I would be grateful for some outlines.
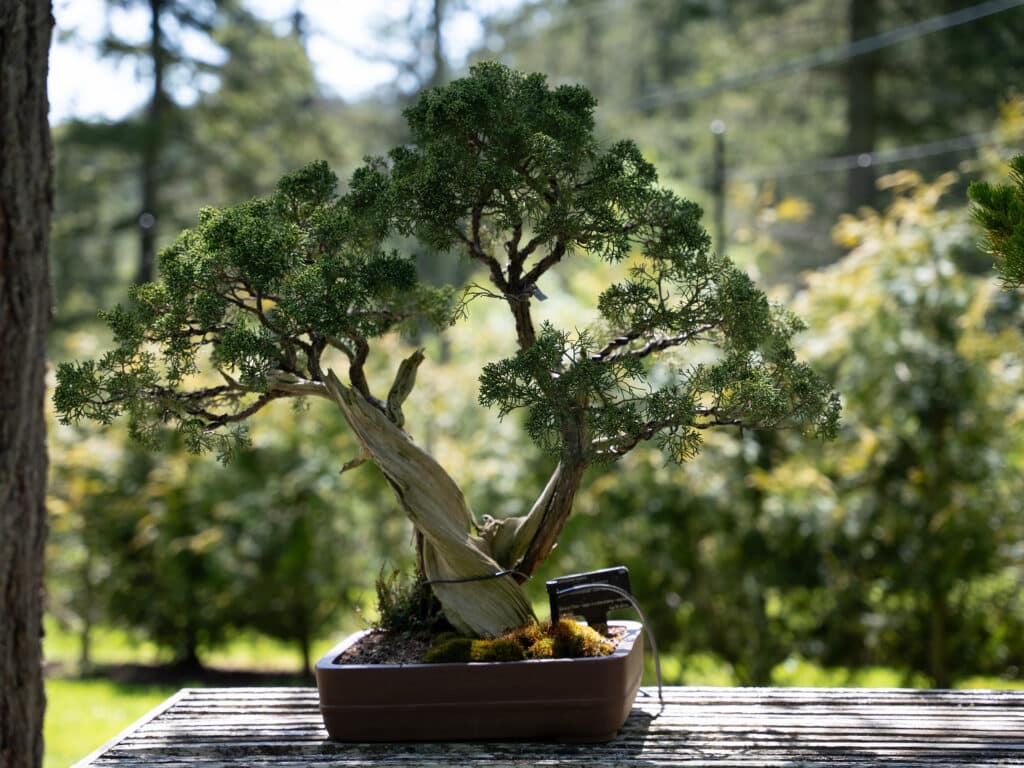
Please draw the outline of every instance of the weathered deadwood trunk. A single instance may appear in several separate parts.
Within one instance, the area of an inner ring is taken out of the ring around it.
[[[384,474],[417,531],[423,535],[423,566],[428,581],[492,575],[504,569],[492,556],[487,541],[473,533],[475,521],[462,492],[445,470],[377,407],[355,390],[345,386],[332,373],[328,373],[326,383],[329,391],[364,450]],[[517,582],[509,576],[462,583],[436,583],[432,585],[448,619],[460,632],[476,635],[496,635],[534,620],[532,607]]]
[[[568,517],[586,468],[585,430],[579,419],[571,418],[563,426],[564,447],[561,460],[528,514],[477,524],[461,490],[447,472],[402,429],[401,404],[411,387],[416,367],[423,358],[418,352],[402,364],[386,408],[364,396],[358,387],[347,387],[330,371],[325,380],[327,390],[361,444],[361,454],[372,459],[385,475],[417,532],[417,563],[437,596],[449,621],[461,632],[483,636],[496,635],[534,620],[532,609],[520,586],[549,556]],[[513,572],[494,578],[501,571]]]
[[[48,52],[53,22],[49,0],[22,0],[0,3],[0,766],[35,768],[43,763],[42,729],[45,701],[42,673],[42,581],[46,528],[45,485],[47,464],[44,415],[46,337],[50,314],[50,292],[47,254],[52,203],[51,147],[48,124],[47,81]]]

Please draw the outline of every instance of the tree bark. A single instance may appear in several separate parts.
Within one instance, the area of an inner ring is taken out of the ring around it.
[[[554,549],[558,538],[571,513],[576,493],[581,485],[586,466],[581,460],[566,456],[556,467],[543,492],[521,524],[514,524],[521,518],[511,518],[504,522],[506,529],[512,527],[514,532],[511,545],[507,551],[499,533],[494,550],[502,555],[506,555],[516,571],[526,576],[531,576]]]
[[[164,77],[167,56],[164,46],[161,19],[165,0],[150,0],[150,57],[153,70],[153,87],[146,113],[140,172],[141,206],[138,222],[140,238],[140,259],[135,281],[140,284],[153,281],[155,272],[157,229],[160,205],[159,196],[160,163],[163,150],[165,113],[168,100],[165,90]]]
[[[42,581],[46,527],[45,486],[47,465],[44,416],[46,335],[50,317],[50,291],[47,255],[52,204],[52,177],[47,92],[48,53],[53,23],[50,0],[21,0],[0,4],[0,162],[0,766],[38,768],[43,760],[42,730],[45,700],[42,672]]]
[[[446,14],[447,0],[433,0],[432,9],[429,25],[429,32],[432,42],[432,66],[431,75],[426,84],[427,89],[442,86],[448,79],[448,68],[446,52],[444,44],[443,26]]]

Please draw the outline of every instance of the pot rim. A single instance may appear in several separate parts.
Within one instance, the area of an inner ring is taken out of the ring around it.
[[[628,655],[642,631],[642,623],[634,620],[618,620],[614,619],[607,622],[609,626],[623,627],[626,631],[613,652],[607,656],[547,659],[528,659],[517,661],[489,662],[459,662],[384,664],[339,664],[334,662],[343,652],[363,638],[377,631],[373,628],[358,631],[346,637],[318,660],[315,666],[317,670],[358,669],[371,669],[375,670],[459,667],[495,667],[508,668],[517,665],[593,663],[615,659]]]

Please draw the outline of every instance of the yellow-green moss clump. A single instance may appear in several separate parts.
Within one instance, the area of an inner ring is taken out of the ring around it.
[[[561,620],[555,625],[529,625],[512,631],[500,637],[488,639],[476,639],[459,637],[451,633],[440,634],[434,641],[425,658],[426,663],[515,661],[529,659],[594,657],[609,655],[614,649],[614,645],[591,627],[569,620]]]

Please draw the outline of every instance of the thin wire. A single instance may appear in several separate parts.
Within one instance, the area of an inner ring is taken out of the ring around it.
[[[629,105],[635,110],[677,103],[684,103],[785,75],[798,73],[825,65],[838,63],[930,34],[973,22],[992,15],[1023,6],[1024,0],[989,0],[967,8],[933,17],[840,46],[828,48],[737,75],[725,77],[707,85],[672,91],[654,92]]]
[[[731,170],[725,172],[728,181],[758,181],[833,172],[905,162],[999,143],[1001,139],[1013,140],[1023,137],[1024,132],[1007,137],[996,131],[984,131],[937,141],[880,150],[868,153],[851,154],[817,159],[806,163],[797,163],[771,167]]]
[[[581,591],[610,591],[627,600],[641,618],[643,629],[650,643],[654,660],[657,681],[659,702],[661,709],[655,717],[659,716],[664,709],[662,675],[659,656],[655,639],[648,620],[635,598],[631,593],[614,585],[603,583],[585,584],[572,586],[557,590],[556,594],[559,596]],[[556,621],[557,617],[552,616],[552,622]]]
[[[531,577],[521,572],[512,569],[508,569],[489,574],[467,577],[444,579],[438,579],[426,580],[424,584],[453,584],[474,582],[500,578],[506,576],[517,576],[522,577],[524,581],[532,579]]]

